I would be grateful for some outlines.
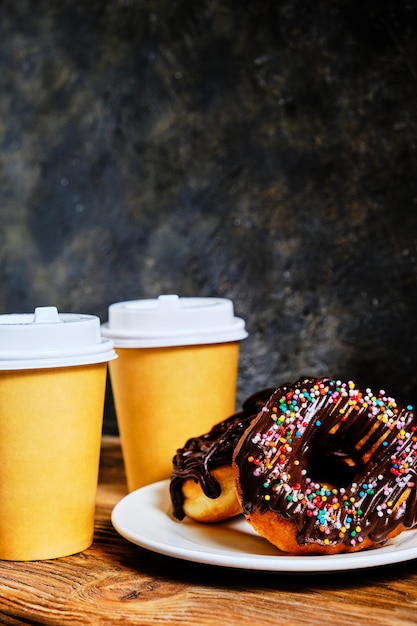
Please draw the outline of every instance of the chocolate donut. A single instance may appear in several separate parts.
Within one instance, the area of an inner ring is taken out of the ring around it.
[[[355,551],[382,544],[405,529],[413,527],[417,521],[417,419],[411,406],[404,407],[382,390],[374,394],[369,388],[361,392],[354,383],[331,379],[305,378],[278,388],[246,430],[235,448],[233,461],[238,493],[244,515],[255,530],[284,552],[295,554],[326,554]]]
[[[207,522],[219,522],[242,512],[236,493],[234,474],[232,468],[232,459],[234,448],[248,425],[268,399],[275,389],[271,388],[259,391],[244,401],[241,411],[214,425],[210,432],[197,437],[190,438],[183,447],[178,449],[173,459],[173,467],[170,484],[170,492],[173,516],[180,520],[186,516],[198,521]]]

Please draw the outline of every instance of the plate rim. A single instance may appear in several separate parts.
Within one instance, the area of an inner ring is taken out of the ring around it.
[[[171,525],[182,524],[182,534],[187,533],[185,524],[169,516],[166,511],[170,504],[169,489],[170,480],[166,479],[142,487],[123,496],[112,509],[111,520],[114,529],[126,540],[145,549],[170,557],[196,563],[239,569],[281,573],[289,572],[302,573],[325,573],[370,568],[399,563],[417,559],[417,529],[406,530],[384,546],[358,552],[329,555],[296,555],[282,554],[272,555],[254,554],[245,552],[229,553],[225,551],[212,552],[168,543],[132,528],[126,521],[124,509],[142,504],[141,515],[147,511],[159,515],[169,529]],[[205,530],[209,533],[212,525],[187,520],[191,527]],[[150,506],[146,501],[150,496],[162,498],[165,508],[155,505]],[[415,545],[400,547],[411,537],[415,537]],[[223,523],[219,522],[216,527],[221,528]],[[145,500],[146,507],[142,508]]]

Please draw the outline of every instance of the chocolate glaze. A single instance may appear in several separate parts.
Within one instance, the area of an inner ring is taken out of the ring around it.
[[[274,388],[259,391],[246,399],[242,406],[242,410],[217,424],[207,433],[197,437],[190,438],[183,447],[178,449],[173,459],[173,468],[170,485],[170,493],[174,516],[180,520],[184,518],[182,486],[185,480],[190,479],[199,482],[204,493],[208,497],[214,499],[220,496],[221,487],[211,474],[211,470],[217,467],[231,465],[234,448],[246,428],[274,391]]]
[[[301,545],[311,543],[326,545],[344,544],[354,546],[363,541],[365,537],[376,543],[383,543],[389,534],[401,523],[408,528],[417,524],[417,419],[411,407],[404,408],[384,392],[359,391],[354,384],[328,379],[305,378],[277,389],[251,424],[235,449],[234,460],[239,468],[239,482],[243,500],[242,505],[244,514],[249,517],[254,510],[274,512],[295,523],[297,542]]]

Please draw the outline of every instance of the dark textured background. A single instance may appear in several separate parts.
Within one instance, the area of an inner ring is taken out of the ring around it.
[[[417,191],[416,187],[417,97],[417,6],[412,2],[269,0],[115,0],[55,1],[8,0],[0,2],[0,312],[29,312],[39,305],[55,305],[62,311],[96,313],[105,322],[110,302],[175,292],[182,296],[224,296],[234,300],[236,313],[245,318],[250,335],[241,348],[238,400],[255,390],[307,373],[334,375],[381,387],[407,401],[417,402]],[[106,401],[105,432],[117,432],[110,393]]]

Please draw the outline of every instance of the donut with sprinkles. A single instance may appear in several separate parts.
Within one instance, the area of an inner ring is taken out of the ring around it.
[[[233,463],[238,496],[244,516],[257,532],[281,550],[291,554],[330,554],[355,551],[381,545],[404,530],[416,526],[417,519],[417,418],[411,405],[403,406],[383,390],[359,389],[353,381],[344,381],[328,378],[302,378],[294,383],[281,386],[275,390],[241,437],[234,450]]]
[[[259,390],[245,400],[240,411],[213,426],[210,431],[202,435],[191,438],[174,454],[170,484],[170,493],[173,517],[181,520],[187,517],[199,522],[213,523],[225,520],[241,513],[241,508],[237,497],[232,462],[234,448],[247,427],[271,395],[274,388]]]

